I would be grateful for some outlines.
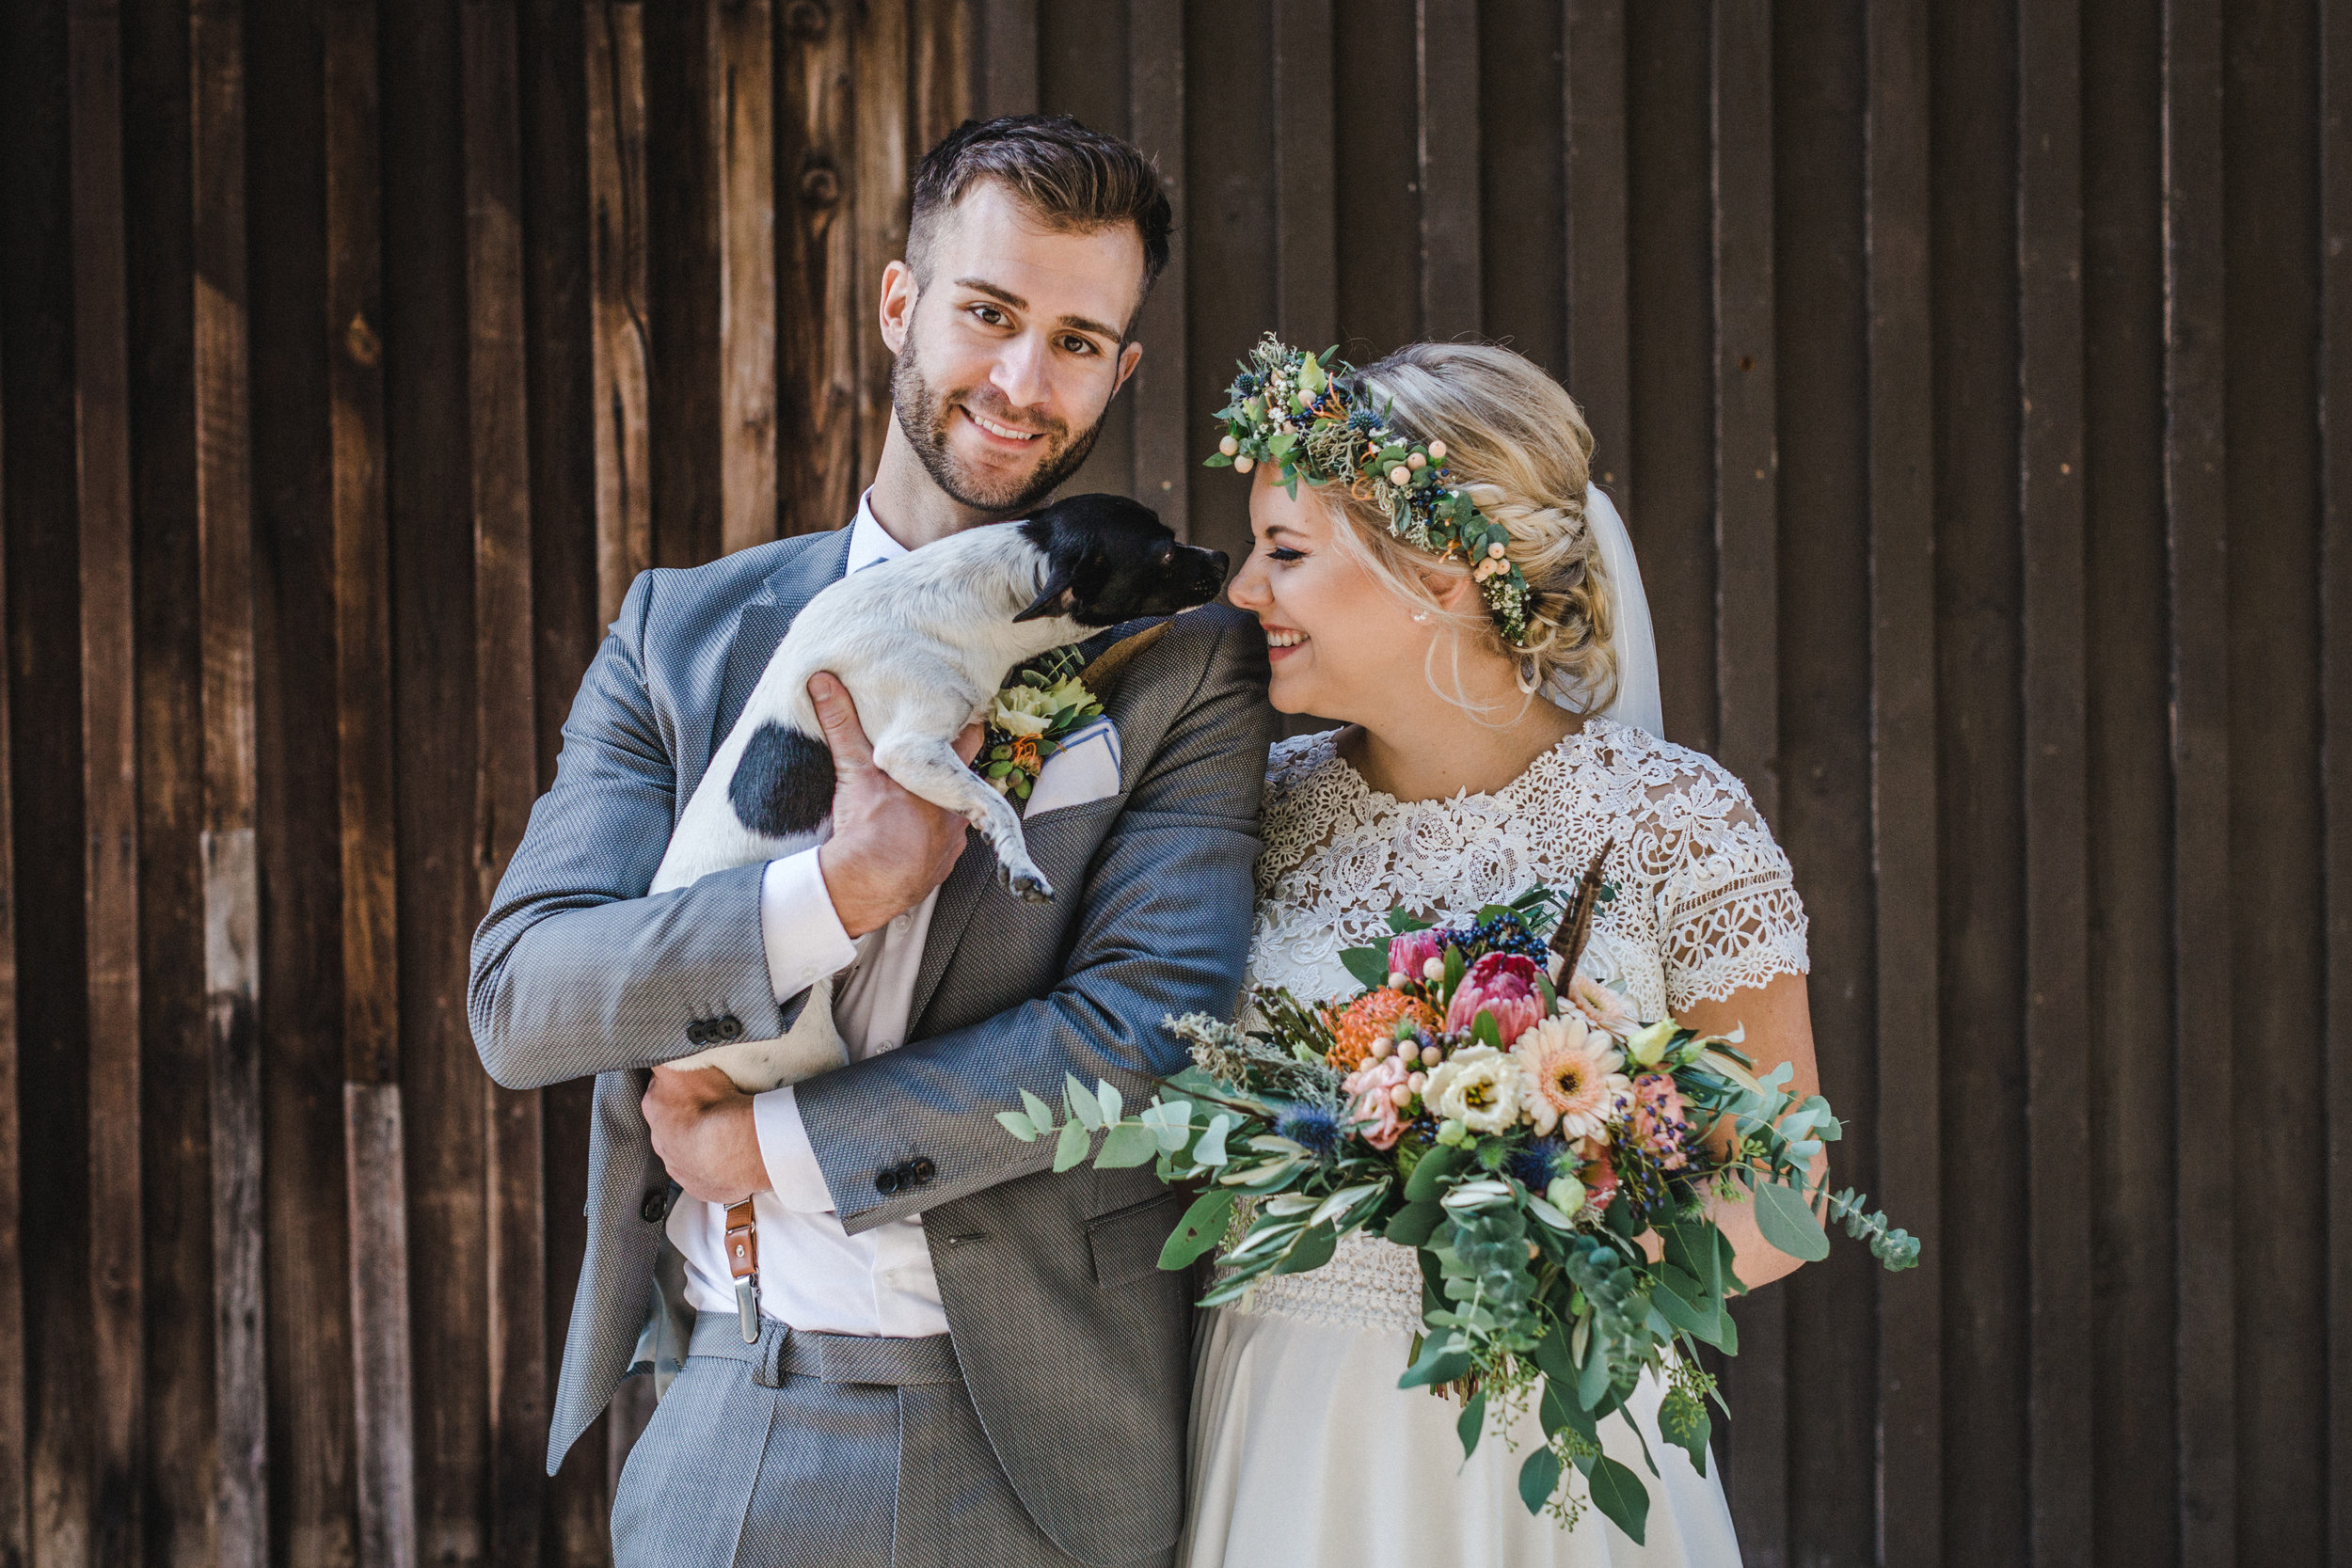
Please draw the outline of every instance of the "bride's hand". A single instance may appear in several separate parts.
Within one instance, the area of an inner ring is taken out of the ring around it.
[[[1782,974],[1762,987],[1741,989],[1724,1000],[1694,1003],[1678,1015],[1678,1022],[1703,1033],[1727,1035],[1737,1028],[1744,1028],[1742,1051],[1749,1055],[1759,1077],[1786,1060],[1795,1069],[1787,1088],[1797,1103],[1820,1090],[1805,978],[1800,974]],[[1735,1245],[1737,1276],[1751,1290],[1782,1277],[1801,1267],[1800,1261],[1766,1243],[1756,1221],[1753,1201],[1742,1198],[1709,1203],[1716,1223]],[[1812,1162],[1809,1180],[1817,1186],[1826,1179],[1828,1162],[1826,1149]],[[1653,1234],[1642,1241],[1655,1261],[1658,1243]]]

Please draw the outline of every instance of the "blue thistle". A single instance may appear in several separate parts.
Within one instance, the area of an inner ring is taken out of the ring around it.
[[[1339,1121],[1331,1111],[1315,1105],[1294,1105],[1282,1112],[1275,1125],[1275,1133],[1299,1145],[1319,1157],[1327,1157],[1335,1152],[1342,1135]]]
[[[1530,1191],[1540,1196],[1568,1164],[1568,1148],[1565,1141],[1552,1135],[1538,1138],[1505,1157],[1502,1169]]]

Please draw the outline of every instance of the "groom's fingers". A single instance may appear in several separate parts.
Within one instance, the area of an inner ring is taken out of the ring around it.
[[[866,768],[872,765],[871,746],[862,727],[853,702],[843,684],[829,672],[818,672],[810,679],[807,690],[837,768]]]
[[[954,748],[961,760],[968,765],[977,753],[984,740],[984,733],[981,725],[976,722],[966,727],[954,741]]]

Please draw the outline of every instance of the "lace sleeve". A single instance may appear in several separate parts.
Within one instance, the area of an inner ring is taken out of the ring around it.
[[[1807,924],[1788,861],[1738,780],[1709,761],[1652,798],[1661,816],[1660,845],[1672,849],[1670,869],[1658,888],[1659,932],[1669,1008],[1677,1013],[1694,1001],[1721,1001],[1740,989],[1762,986],[1779,974],[1808,973]]]

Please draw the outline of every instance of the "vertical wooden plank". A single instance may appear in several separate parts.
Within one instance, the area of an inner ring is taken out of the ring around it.
[[[1039,106],[1039,44],[1038,0],[974,0],[978,15],[979,44],[973,65],[975,113],[982,119],[1036,113]]]
[[[758,78],[761,120],[776,119],[780,182],[773,200],[779,231],[762,252],[770,261],[767,366],[772,388],[778,377],[774,348],[779,309],[782,319],[781,408],[794,455],[783,520],[791,533],[841,527],[853,514],[858,488],[859,338],[872,333],[871,318],[856,318],[855,227],[849,186],[855,175],[851,48],[853,24],[844,8],[795,3],[783,11],[783,46],[775,75],[778,106],[772,117],[764,104],[767,77]],[[723,222],[723,267],[737,268],[733,214]],[[725,325],[727,357],[735,361],[739,326]],[[742,192],[742,200],[763,204],[769,200],[765,186]],[[737,480],[729,478],[729,516],[735,516]],[[755,92],[747,74],[737,92],[746,100]],[[729,283],[726,297],[732,309],[738,285]],[[734,176],[725,184],[733,204]]]
[[[2166,257],[2166,495],[2171,634],[2175,992],[2176,1433],[2182,1561],[2227,1568],[2236,1558],[2235,1280],[2227,1259],[2233,1235],[2229,1117],[2214,1114],[2201,1063],[2230,1055],[2233,1023],[2228,967],[2203,960],[2230,950],[2228,627],[2209,608],[2227,599],[2222,255],[2222,11],[2216,0],[2166,0],[2164,43],[2164,243]]]
[[[2322,614],[2323,847],[2327,993],[2324,1021],[2327,1213],[2331,1217],[2327,1266],[2328,1547],[2329,1561],[2352,1561],[2352,1234],[2344,1216],[2352,1215],[2352,7],[2344,0],[2321,0],[2320,113],[2322,343],[2320,348],[2323,539]]]
[[[138,867],[132,538],[119,11],[112,0],[76,0],[68,16],[74,336],[73,366],[80,542],[83,772],[89,1048],[88,1237],[94,1353],[89,1373],[96,1432],[93,1560],[129,1563],[141,1554],[143,1233],[140,1200]]]
[[[1937,1216],[1941,1202],[1936,680],[1933,531],[1933,413],[1930,259],[1928,17],[1924,0],[1890,0],[1867,12],[1867,241],[1869,380],[1870,646],[1872,834],[1875,882],[1879,1179],[1883,1203],[1926,1243],[1916,1270],[1879,1278],[1879,1560],[1931,1568],[1942,1562],[1942,1261]]]
[[[1773,303],[1772,120],[1770,0],[1721,0],[1714,10],[1710,57],[1712,231],[1714,298],[1716,755],[1746,784],[1768,821],[1778,813],[1778,582],[1777,454]],[[1741,1353],[1726,1377],[1735,1414],[1727,1461],[1727,1481],[1745,1560],[1765,1568],[1788,1562],[1787,1293],[1776,1290],[1741,1305]]]
[[[1183,538],[1191,539],[1190,491],[1198,428],[1186,404],[1191,326],[1187,214],[1187,118],[1185,50],[1171,43],[1185,35],[1181,0],[1129,0],[1129,135],[1137,147],[1155,160],[1175,219],[1169,259],[1135,332],[1145,352],[1125,393],[1132,402],[1135,428],[1132,491]]]
[[[648,416],[650,334],[648,319],[645,165],[646,113],[643,8],[639,0],[593,0],[585,7],[587,134],[592,215],[589,260],[592,294],[598,612],[603,624],[615,618],[629,582],[652,563],[652,510]]]
[[[723,549],[731,552],[778,536],[777,257],[773,54],[771,0],[712,0],[707,16],[711,32],[707,108],[717,205],[720,277],[720,465]],[[832,11],[818,0],[803,0],[787,8],[789,27],[827,30]],[[839,196],[838,173],[832,173],[831,193]],[[828,103],[839,103],[838,90],[826,94]]]
[[[893,359],[878,330],[881,277],[888,262],[904,257],[914,152],[909,144],[910,0],[871,0],[857,7],[848,25],[854,79],[850,93],[855,169],[850,182],[849,335],[856,370],[850,483],[853,492],[863,487],[875,471],[892,419],[890,378]],[[847,512],[825,527],[848,521]]]
[[[20,1124],[21,1110],[16,914],[17,904],[12,775],[14,739],[6,663],[0,661],[0,1276],[9,1283],[0,1291],[0,1561],[20,1568],[31,1559],[30,1459],[26,1381]],[[9,638],[5,550],[0,550],[0,655],[12,645]],[[7,478],[5,408],[0,405],[0,517],[6,515]]]
[[[1565,125],[1568,388],[1580,404],[1595,439],[1594,481],[1609,490],[1628,515],[1636,517],[1630,467],[1631,383],[1628,265],[1627,76],[1624,0],[1566,0],[1563,109]]]
[[[917,160],[972,113],[972,60],[974,56],[970,0],[910,0],[909,117],[908,146]]]
[[[258,1023],[260,957],[252,538],[247,352],[242,0],[196,0],[190,13],[196,473],[202,661],[204,982],[210,1055],[217,1481],[214,1552],[226,1568],[261,1568],[268,1560],[262,1104]]]
[[[2028,1411],[2030,1542],[2035,1563],[2088,1561],[2092,1548],[2090,1488],[2082,1483],[2082,1456],[2094,1446],[2090,1285],[2093,1273],[2090,1216],[2081,1197],[2090,1183],[2089,967],[2085,658],[2085,546],[2082,483],[2084,374],[2081,286],[2080,10],[2056,6],[2020,9],[2019,61],[2018,279],[2021,365],[2020,521],[2024,572],[2025,823],[2030,1344]]]
[[[1277,327],[1285,341],[1319,352],[1337,338],[1336,186],[1332,0],[1295,0],[1275,8],[1270,29],[1274,59],[1277,287]]]
[[[389,540],[386,507],[384,345],[380,335],[382,247],[375,0],[339,0],[323,11],[327,277],[326,341],[336,645],[336,713],[343,1048],[342,1099],[353,1348],[358,1561],[362,1568],[411,1568],[417,1560],[408,1309],[408,1251],[400,1067],[392,761]]]
[[[519,125],[516,111],[516,21],[512,0],[466,0],[461,18],[469,394],[474,542],[477,911],[485,907],[522,833],[536,792],[531,526]],[[499,1562],[528,1563],[538,1560],[546,1483],[543,1461],[548,1402],[545,1295],[544,1174],[539,1095],[504,1087],[483,1079],[488,1235],[486,1319],[491,1429],[490,1556]]]
[[[1476,0],[1416,0],[1416,37],[1421,332],[1425,338],[1445,341],[1476,337],[1482,325],[1478,91],[1478,35]]]

